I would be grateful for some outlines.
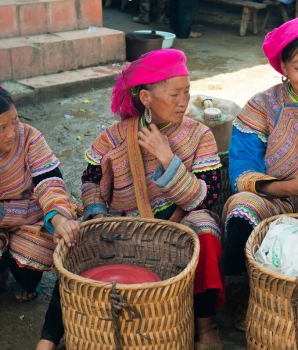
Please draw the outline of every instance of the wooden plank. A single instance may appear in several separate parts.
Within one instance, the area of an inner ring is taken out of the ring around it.
[[[226,4],[231,5],[246,7],[251,8],[257,9],[266,8],[266,4],[253,2],[244,0],[210,0],[208,1],[214,2]]]

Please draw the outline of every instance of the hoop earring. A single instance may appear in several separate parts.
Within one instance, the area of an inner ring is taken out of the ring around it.
[[[150,108],[148,107],[146,107],[145,110],[144,114],[146,122],[149,124],[151,123],[152,119],[152,113]]]
[[[289,78],[286,76],[282,76],[281,79],[282,83],[286,85],[289,83]]]

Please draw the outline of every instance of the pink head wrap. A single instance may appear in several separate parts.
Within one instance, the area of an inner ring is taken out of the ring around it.
[[[186,56],[182,51],[174,49],[161,49],[141,55],[137,60],[130,63],[116,79],[118,81],[114,88],[113,87],[112,96],[111,109],[114,114],[120,114],[122,120],[138,114],[134,105],[133,97],[131,93],[131,88],[139,85],[155,83],[179,76],[188,76],[189,72],[186,66]]]
[[[263,45],[263,50],[266,57],[267,57],[270,64],[277,72],[283,74],[280,62],[282,50],[290,43],[294,40],[298,38],[298,18],[293,19],[293,20],[285,22],[284,24],[270,32],[266,36]]]

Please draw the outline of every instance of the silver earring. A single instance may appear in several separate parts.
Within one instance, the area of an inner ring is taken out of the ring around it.
[[[150,124],[152,120],[152,113],[150,108],[149,107],[147,108],[146,106],[144,114],[145,115],[145,119],[148,124]]]
[[[283,76],[281,77],[282,83],[287,85],[289,82],[289,78],[287,76]]]

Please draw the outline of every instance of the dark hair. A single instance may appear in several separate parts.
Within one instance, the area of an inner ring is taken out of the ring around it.
[[[7,112],[14,103],[10,94],[8,91],[2,88],[0,88],[0,114]]]
[[[282,50],[281,59],[283,62],[287,62],[291,60],[298,52],[298,38],[291,42]]]

